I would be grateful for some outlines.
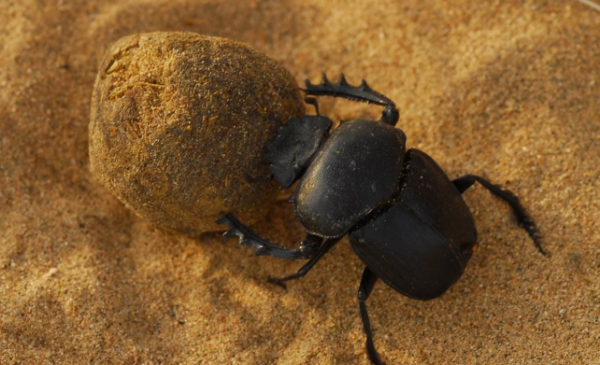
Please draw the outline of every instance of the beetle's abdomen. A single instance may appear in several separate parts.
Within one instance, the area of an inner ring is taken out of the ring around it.
[[[404,180],[404,187],[401,194],[392,207],[367,224],[350,234],[350,239],[353,249],[366,265],[384,281],[398,291],[413,298],[426,300],[440,296],[461,276],[472,253],[472,248],[477,239],[476,229],[470,212],[460,194],[446,175],[431,157],[418,150],[408,150],[406,159],[407,171]]]
[[[306,230],[314,234],[329,237],[341,236],[371,211],[389,200],[399,189],[399,183],[402,171],[406,137],[401,130],[379,122],[364,120],[346,122],[335,130],[320,150],[302,178],[293,200],[297,217]]]

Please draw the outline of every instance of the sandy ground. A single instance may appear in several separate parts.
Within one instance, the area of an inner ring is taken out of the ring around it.
[[[377,346],[387,364],[598,364],[600,360],[600,171],[600,13],[573,1],[317,1],[69,0],[2,0],[0,8],[0,364],[368,364],[356,296],[362,265],[344,240],[304,280],[291,284],[287,293],[265,281],[268,276],[288,274],[301,264],[251,256],[251,251],[215,234],[195,240],[157,230],[129,211],[90,177],[87,138],[92,87],[101,57],[111,42],[131,33],[159,30],[182,30],[227,37],[248,43],[283,63],[299,81],[309,77],[316,81],[322,70],[334,79],[342,70],[353,84],[362,79],[397,102],[402,113],[400,126],[408,136],[410,146],[429,152],[453,178],[468,172],[482,174],[518,193],[540,226],[550,257],[541,257],[525,233],[516,226],[507,207],[480,187],[465,195],[478,225],[481,245],[462,280],[440,299],[428,302],[409,300],[379,282],[369,302]],[[256,229],[276,240],[293,243],[303,236],[288,205],[281,201]],[[322,101],[322,112],[338,120],[378,115],[379,108],[338,100]]]

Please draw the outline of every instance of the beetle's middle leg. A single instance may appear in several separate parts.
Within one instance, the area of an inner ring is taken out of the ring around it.
[[[515,194],[508,190],[502,188],[479,176],[473,175],[466,175],[453,180],[452,182],[461,194],[471,187],[476,181],[497,197],[509,204],[515,214],[518,224],[524,229],[525,229],[534,242],[537,248],[543,255],[547,254],[540,242],[540,235],[534,220],[529,215],[526,210],[520,202],[519,198]]]
[[[327,239],[323,245],[319,248],[311,259],[295,273],[291,275],[281,278],[275,278],[271,277],[267,280],[272,283],[286,288],[284,282],[291,280],[298,279],[306,275],[326,253],[341,239],[341,237],[337,238]]]
[[[256,249],[255,256],[270,256],[278,258],[291,259],[308,259],[315,255],[322,243],[323,238],[308,233],[305,238],[301,243],[299,249],[290,249],[279,245],[259,236],[248,227],[240,222],[233,214],[224,214],[216,223],[231,227],[222,235],[227,236],[238,236],[240,245],[250,246]]]

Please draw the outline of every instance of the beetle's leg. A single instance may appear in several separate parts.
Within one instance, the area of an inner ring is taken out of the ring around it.
[[[291,275],[281,278],[275,278],[271,277],[267,280],[272,283],[286,288],[284,282],[291,280],[298,279],[306,275],[325,254],[342,238],[340,236],[339,238],[327,239],[323,245],[319,248],[311,259],[295,273]]]
[[[340,97],[355,101],[374,103],[385,107],[380,120],[382,122],[394,126],[397,122],[399,118],[399,113],[394,102],[382,94],[370,88],[367,83],[363,80],[359,86],[352,86],[346,80],[344,74],[340,74],[340,77],[337,83],[331,83],[327,78],[325,74],[323,74],[321,83],[317,85],[312,84],[309,80],[305,81],[306,87],[303,91],[308,95]]]
[[[222,235],[227,236],[238,236],[240,245],[250,246],[256,249],[255,256],[269,256],[287,259],[306,259],[312,257],[322,242],[323,238],[309,234],[305,238],[302,242],[299,249],[290,249],[271,242],[266,239],[261,237],[255,233],[248,227],[241,223],[236,217],[231,214],[224,214],[216,223],[231,227]]]
[[[366,302],[373,289],[374,285],[378,278],[368,267],[366,267],[362,276],[358,293],[358,297],[360,308],[361,317],[363,322],[363,328],[366,335],[366,345],[368,357],[373,364],[378,365],[384,365],[374,345],[372,332],[369,317],[367,311]]]
[[[532,218],[529,215],[515,194],[508,190],[503,189],[499,186],[494,184],[479,176],[473,175],[465,175],[452,181],[458,191],[462,194],[476,182],[478,182],[497,197],[503,200],[510,205],[516,217],[518,224],[524,229],[525,229],[534,242],[537,248],[543,255],[548,255],[541,244],[540,234],[536,225]]]

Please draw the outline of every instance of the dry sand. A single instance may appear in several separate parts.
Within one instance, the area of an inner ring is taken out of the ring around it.
[[[92,86],[101,57],[111,42],[131,33],[161,30],[182,30],[227,37],[248,43],[283,63],[299,81],[326,71],[333,79],[342,70],[354,84],[364,76],[374,88],[394,99],[401,109],[401,125],[411,145],[429,152],[453,178],[467,172],[483,174],[517,192],[540,226],[550,258],[541,257],[525,233],[516,226],[507,207],[480,187],[465,195],[478,225],[481,245],[462,280],[440,299],[428,302],[409,300],[379,282],[369,302],[377,346],[388,364],[594,364],[600,363],[600,182],[600,13],[574,1],[330,1],[304,1],[80,0],[2,0],[0,8],[0,364],[368,364],[356,297],[362,265],[344,240],[305,279],[290,285],[287,293],[265,281],[268,275],[288,274],[301,264],[251,256],[251,250],[213,234],[198,241],[159,231],[130,212],[90,177],[87,139]],[[295,242],[303,236],[287,204],[282,201],[256,229],[278,241]],[[378,115],[379,108],[338,100],[322,101],[322,112],[339,119]]]

